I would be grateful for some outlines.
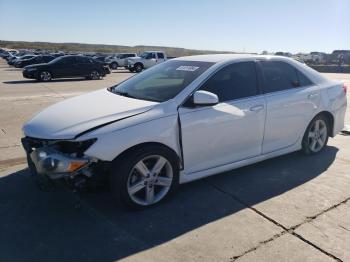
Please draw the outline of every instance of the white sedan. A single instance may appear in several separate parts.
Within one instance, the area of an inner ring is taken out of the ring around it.
[[[328,80],[306,65],[285,57],[249,55],[204,55],[173,59],[145,71],[115,86],[69,99],[49,107],[35,116],[23,128],[24,136],[22,143],[28,155],[28,164],[34,173],[54,179],[64,179],[78,185],[97,179],[108,179],[114,196],[122,203],[131,208],[141,208],[153,205],[164,199],[176,189],[179,184],[184,183],[302,149],[307,154],[316,154],[326,146],[329,137],[333,137],[343,128],[346,108],[346,85]]]

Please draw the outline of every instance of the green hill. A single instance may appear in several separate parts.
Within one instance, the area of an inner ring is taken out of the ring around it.
[[[235,53],[233,52],[228,52],[208,50],[199,50],[180,48],[174,47],[152,46],[146,46],[142,45],[134,46],[110,45],[100,44],[94,44],[72,43],[61,43],[39,42],[13,41],[8,41],[0,40],[0,47],[15,49],[30,49],[49,50],[55,52],[59,51],[72,52],[88,52],[109,53],[130,52],[134,52],[138,53],[147,50],[160,50],[166,52],[168,56],[175,56],[173,57],[192,55],[206,54],[225,53]]]

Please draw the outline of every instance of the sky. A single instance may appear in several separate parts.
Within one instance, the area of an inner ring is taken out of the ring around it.
[[[350,49],[350,0],[168,0],[135,0],[131,1],[105,0],[92,1],[84,0],[0,0],[0,40],[10,40],[89,43],[98,44],[171,46],[195,49],[261,53],[264,49],[270,52],[285,51],[294,53],[316,51],[330,52],[335,49]]]

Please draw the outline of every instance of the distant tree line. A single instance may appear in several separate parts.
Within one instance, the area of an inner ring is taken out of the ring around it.
[[[0,40],[0,47],[12,49],[27,49],[44,50],[48,50],[53,52],[57,52],[61,51],[66,52],[81,52],[112,53],[133,52],[140,53],[147,50],[160,50],[166,52],[168,56],[173,57],[185,56],[192,55],[209,54],[224,53],[235,53],[233,52],[229,52],[206,50],[199,50],[180,48],[173,47],[153,46],[145,46],[141,45],[137,46],[107,45],[101,44],[93,44],[71,43],[61,43],[39,42],[13,41],[8,41]]]

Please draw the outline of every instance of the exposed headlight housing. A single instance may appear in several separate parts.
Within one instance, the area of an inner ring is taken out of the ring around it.
[[[57,141],[36,139],[27,137],[22,139],[23,146],[30,156],[30,158],[34,164],[37,172],[40,174],[45,174],[54,179],[60,178],[66,176],[70,176],[78,173],[82,170],[88,167],[92,163],[97,161],[85,156],[84,157],[84,152],[94,143],[98,140],[96,138],[83,141]]]
[[[30,155],[31,159],[35,165],[36,169],[39,174],[45,174],[49,176],[53,179],[60,178],[66,174],[69,174],[78,171],[86,166],[90,163],[90,159],[73,157],[63,154],[55,149],[48,147],[44,147],[33,151]]]

